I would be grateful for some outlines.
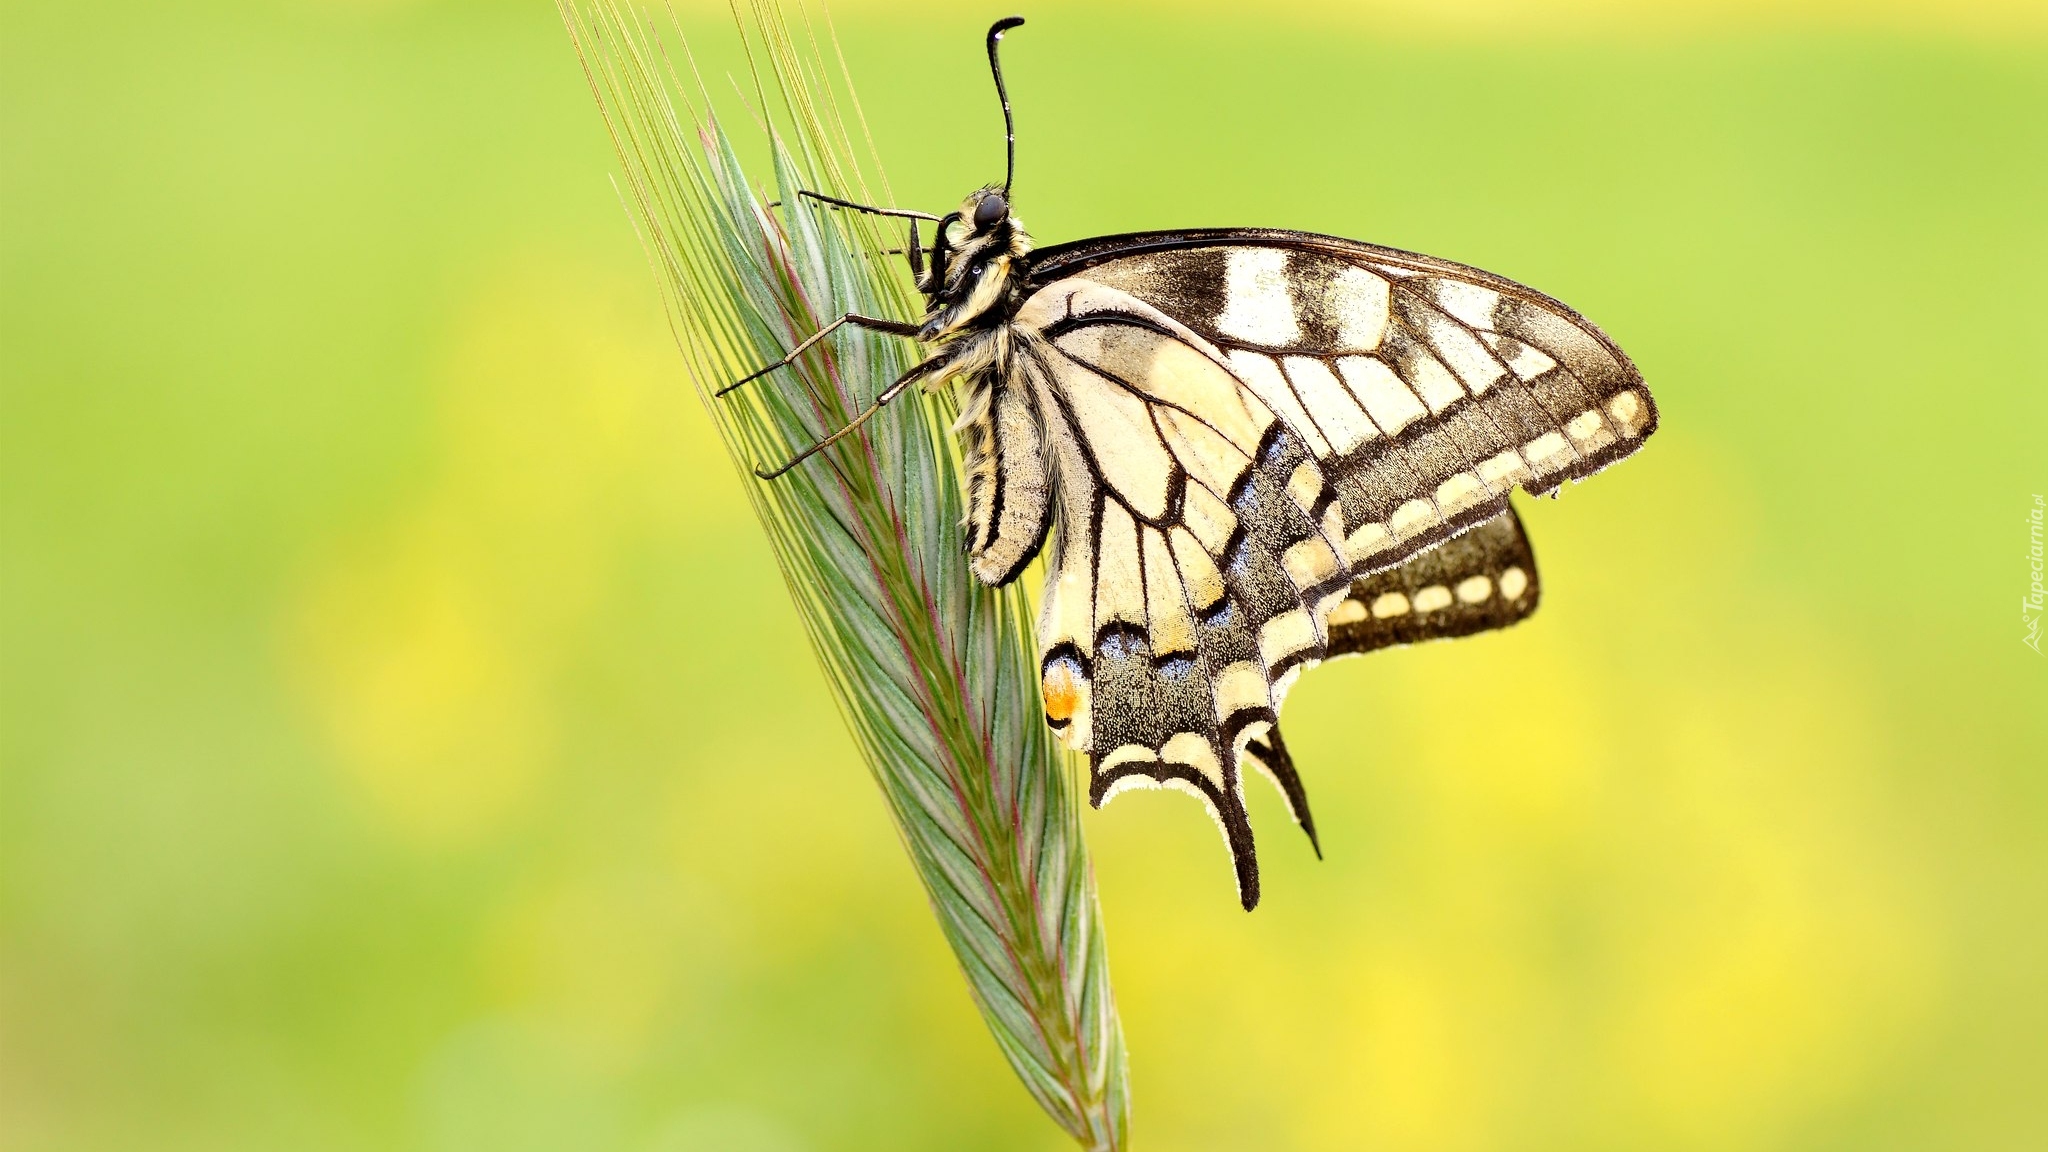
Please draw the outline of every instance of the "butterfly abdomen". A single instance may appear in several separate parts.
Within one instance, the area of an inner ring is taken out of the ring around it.
[[[1051,505],[1044,430],[1034,403],[1030,359],[1016,355],[1013,336],[1006,328],[967,338],[979,345],[968,353],[975,370],[965,377],[966,393],[955,429],[961,451],[966,488],[965,546],[973,575],[990,586],[1001,586],[1014,579],[1039,551],[1051,521]]]

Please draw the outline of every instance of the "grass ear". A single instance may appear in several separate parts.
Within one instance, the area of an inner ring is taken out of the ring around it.
[[[717,399],[711,395],[848,311],[907,319],[922,311],[897,262],[868,255],[903,242],[863,213],[829,211],[796,193],[813,188],[866,199],[857,161],[814,34],[799,47],[774,0],[755,0],[740,26],[757,44],[754,113],[767,137],[777,208],[758,197],[702,86],[683,84],[661,36],[632,8],[611,0],[558,0],[619,157],[625,200],[655,270],[685,361],[769,537],[794,603],[991,1033],[1028,1091],[1085,1148],[1122,1149],[1127,1117],[1126,1063],[1072,767],[1042,720],[1029,604],[1017,584],[995,592],[974,581],[962,556],[960,482],[950,437],[951,397],[904,398],[824,453],[769,484],[752,471],[838,429],[916,361],[916,347],[902,338],[843,328],[775,377]]]

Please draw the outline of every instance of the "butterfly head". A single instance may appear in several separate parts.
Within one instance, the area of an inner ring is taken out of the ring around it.
[[[996,21],[987,34],[987,51],[1005,122],[1006,164],[1004,183],[982,187],[965,198],[958,209],[939,220],[927,267],[917,286],[932,302],[934,316],[927,329],[933,335],[982,326],[1006,316],[1021,299],[1023,258],[1032,247],[1029,236],[1012,214],[1009,195],[1015,167],[1014,124],[998,56],[998,46],[1005,32],[1024,23],[1020,16]]]
[[[1014,288],[1021,283],[1022,259],[1033,246],[1029,235],[1012,213],[1007,197],[999,186],[991,185],[972,192],[957,209],[940,220],[931,248],[928,269],[919,287],[936,306],[951,313],[949,327],[957,327],[978,319],[1011,298]]]

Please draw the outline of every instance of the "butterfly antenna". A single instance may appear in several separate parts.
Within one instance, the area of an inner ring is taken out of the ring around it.
[[[1007,202],[1014,173],[1015,141],[1014,123],[998,56],[998,44],[1005,32],[1026,23],[1022,16],[1012,16],[998,21],[990,29],[987,36],[987,48],[992,72],[1004,116],[1006,133],[1006,173],[1003,188],[1004,197]]]

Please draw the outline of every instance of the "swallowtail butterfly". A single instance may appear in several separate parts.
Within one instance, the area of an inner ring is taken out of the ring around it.
[[[779,368],[842,324],[915,338],[932,354],[883,390],[849,425],[760,477],[772,480],[848,433],[911,386],[957,382],[964,400],[956,428],[966,484],[966,554],[973,575],[993,587],[1012,582],[1051,539],[1038,634],[1044,715],[1068,747],[1088,753],[1095,806],[1131,786],[1177,788],[1201,798],[1224,831],[1245,909],[1259,901],[1258,867],[1240,785],[1247,764],[1271,776],[1314,845],[1304,792],[1276,725],[1284,696],[1302,671],[1333,656],[1505,626],[1533,611],[1539,594],[1532,554],[1508,497],[1512,488],[1547,495],[1634,452],[1657,425],[1656,408],[1633,364],[1598,328],[1559,302],[1504,278],[1450,261],[1343,239],[1274,229],[1202,229],[1115,235],[1036,249],[1011,208],[1015,132],[996,48],[1014,16],[992,26],[986,44],[1007,130],[1006,181],[976,190],[944,217],[805,194],[838,208],[909,219],[908,261],[929,306],[918,322],[847,315],[724,392]],[[920,220],[936,226],[929,250],[917,239]]]

